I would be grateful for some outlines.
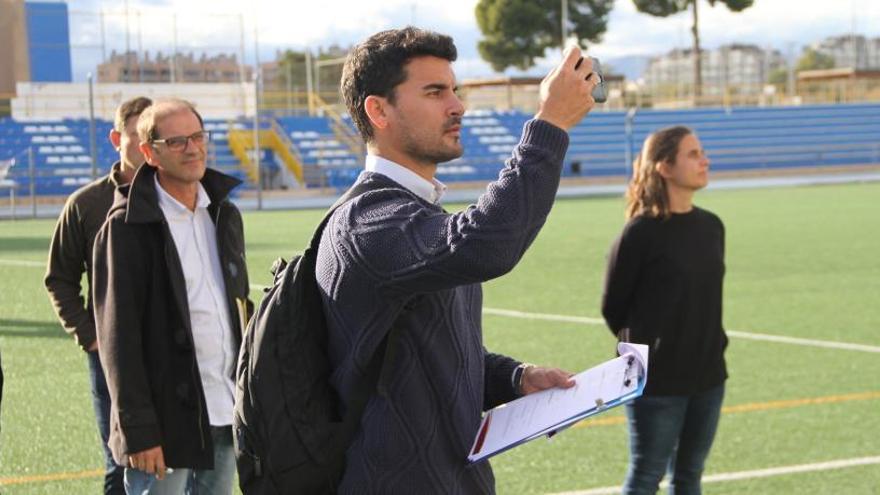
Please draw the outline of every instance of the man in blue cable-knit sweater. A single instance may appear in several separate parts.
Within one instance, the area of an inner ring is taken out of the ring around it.
[[[364,380],[370,361],[392,326],[396,327],[393,357],[377,391],[368,400],[358,432],[347,453],[345,473],[339,489],[340,493],[494,493],[494,477],[487,461],[468,468],[466,458],[484,410],[540,389],[574,386],[569,374],[559,369],[531,366],[486,350],[482,342],[481,319],[482,295],[480,283],[507,273],[516,265],[543,225],[553,203],[568,142],[567,129],[579,122],[594,104],[590,94],[596,79],[588,59],[578,66],[579,49],[568,50],[562,63],[542,82],[540,108],[535,118],[525,124],[521,140],[507,164],[474,206],[450,215],[438,203],[445,188],[434,176],[438,164],[462,156],[461,121],[464,109],[458,97],[451,64],[457,54],[450,37],[413,28],[380,32],[354,48],[343,67],[342,90],[348,109],[367,144],[366,169],[357,180],[372,187],[337,210],[322,235],[316,269],[329,330],[329,350],[334,369],[331,381],[346,406]]]

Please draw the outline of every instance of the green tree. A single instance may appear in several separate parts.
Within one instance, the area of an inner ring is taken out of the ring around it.
[[[794,72],[799,72],[807,70],[816,70],[829,69],[835,67],[835,61],[833,57],[810,48],[806,48],[803,53],[794,66]],[[787,68],[779,68],[770,73],[768,79],[768,83],[776,85],[782,85],[787,83],[789,75]]]
[[[775,85],[783,85],[787,83],[788,79],[788,69],[784,68],[777,68],[770,73],[768,77],[768,83]]]
[[[326,48],[319,48],[318,52],[312,54],[313,74],[313,81],[321,86],[313,89],[318,92],[328,94],[338,90],[339,83],[342,71],[342,62],[321,64],[325,62],[336,61],[346,56],[348,49],[334,45]],[[307,87],[306,52],[288,49],[278,54],[277,58],[279,74],[278,89],[291,88],[297,88],[304,91]]]
[[[695,97],[699,97],[702,89],[700,39],[698,25],[698,6],[699,0],[632,0],[638,11],[657,17],[666,17],[690,9],[692,13],[693,21],[691,30],[693,37],[693,48],[692,52],[694,69],[693,89]],[[722,3],[734,12],[740,12],[753,5],[754,0],[708,0],[709,5],[714,7],[716,3]]]
[[[826,54],[824,54],[812,48],[808,48],[804,50],[803,54],[798,61],[796,67],[796,71],[829,69],[835,67],[835,62],[834,58]]]
[[[287,49],[283,52],[279,53],[277,58],[278,66],[279,83],[282,88],[288,87],[302,89],[306,88],[306,71],[305,67],[306,59],[305,52]]]
[[[476,20],[484,38],[478,42],[479,54],[499,73],[510,66],[525,70],[535,65],[535,59],[543,56],[548,48],[561,46],[564,38],[570,35],[577,37],[579,43],[600,41],[607,28],[608,15],[615,0],[568,0],[566,34],[562,34],[562,0],[479,0],[475,10]]]

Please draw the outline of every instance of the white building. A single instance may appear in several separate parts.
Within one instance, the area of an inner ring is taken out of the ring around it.
[[[785,60],[778,50],[764,49],[754,45],[732,44],[709,50],[701,50],[701,69],[704,95],[721,94],[729,90],[747,94],[760,93],[771,72],[785,66]],[[668,53],[651,59],[643,76],[646,86],[655,89],[664,88],[668,89],[679,88],[683,92],[688,92],[693,80],[693,58],[691,49],[674,49]]]
[[[93,86],[94,117],[113,121],[116,107],[123,101],[138,96],[145,96],[152,99],[174,97],[189,100],[208,119],[234,119],[241,116],[254,116],[255,88],[253,82],[243,83],[98,83]],[[19,121],[43,121],[60,120],[65,118],[82,119],[90,117],[89,83],[20,83],[16,85],[16,97],[11,100],[11,113],[13,118]]]
[[[827,55],[833,58],[835,62],[835,67],[865,70],[875,70],[880,69],[880,38],[869,39],[861,35],[842,35],[827,38],[812,46],[817,52]]]

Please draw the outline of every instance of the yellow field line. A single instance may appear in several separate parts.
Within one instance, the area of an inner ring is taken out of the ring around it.
[[[871,391],[867,392],[820,397],[755,403],[750,403],[725,407],[721,408],[723,413],[734,413],[794,408],[806,405],[823,404],[880,399],[880,391]]]
[[[803,406],[880,399],[880,391],[871,391],[867,392],[798,399],[751,403],[722,407],[722,414],[730,414],[794,408]],[[103,470],[88,470],[90,471],[68,472],[40,475],[0,478],[0,486],[5,486],[41,482],[46,482],[97,477],[103,475]],[[572,428],[579,428],[618,425],[626,423],[626,418],[622,416],[613,416],[590,419],[576,424]]]
[[[795,408],[807,405],[813,405],[880,399],[880,391],[871,391],[867,392],[798,399],[762,402],[728,406],[722,407],[722,414],[730,414]],[[599,426],[606,426],[624,424],[627,419],[623,416],[613,416],[609,417],[590,419],[576,424],[573,428],[581,428]]]
[[[0,486],[5,486],[41,482],[80,479],[102,476],[105,472],[99,468],[95,470],[91,470],[76,472],[67,472],[39,475],[26,476],[16,477],[0,478]]]

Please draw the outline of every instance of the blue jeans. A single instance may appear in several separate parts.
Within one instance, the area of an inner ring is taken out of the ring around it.
[[[700,483],[705,462],[713,442],[719,420],[724,393],[724,384],[701,393],[687,396],[643,396],[626,405],[630,436],[630,459],[628,473],[622,492],[627,495],[655,495],[666,471],[670,476],[669,495],[699,495],[701,491]]]
[[[103,492],[108,495],[124,495],[123,477],[124,469],[115,463],[108,445],[111,400],[102,367],[98,352],[87,352],[90,375],[91,388],[94,412],[103,447],[105,470]]]
[[[231,495],[236,468],[233,447],[231,426],[216,427],[212,426],[211,431],[214,450],[214,470],[198,470],[183,468],[174,468],[172,473],[168,473],[161,482],[155,476],[139,470],[129,468],[125,469],[125,487],[127,495]]]

